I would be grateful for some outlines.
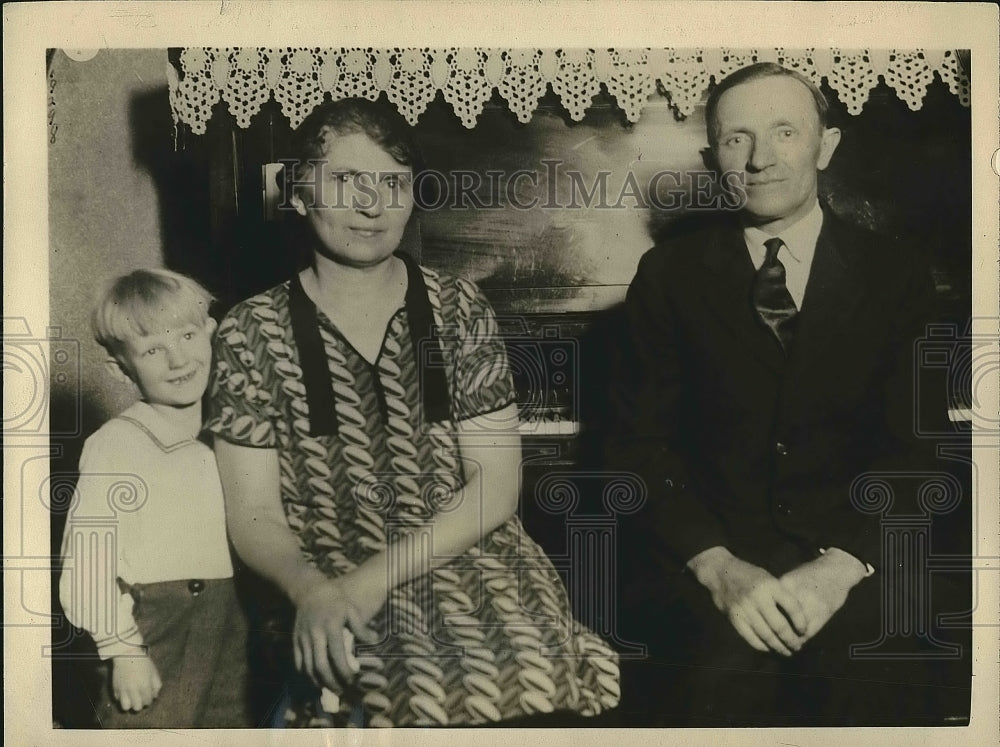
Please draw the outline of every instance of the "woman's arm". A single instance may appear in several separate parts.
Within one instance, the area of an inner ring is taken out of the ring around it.
[[[354,673],[345,650],[343,632],[348,627],[359,639],[370,641],[376,636],[365,624],[382,608],[392,587],[419,576],[459,555],[507,520],[517,509],[520,455],[516,405],[509,405],[502,410],[458,423],[458,441],[466,479],[446,511],[438,513],[426,525],[397,532],[389,547],[342,576],[331,580],[305,560],[297,540],[286,521],[280,499],[278,460],[276,450],[242,447],[218,438],[215,448],[225,494],[229,532],[238,554],[249,566],[280,587],[296,607],[294,646],[296,666],[327,687],[336,688],[338,678],[350,679]],[[420,540],[429,535],[429,544]]]
[[[378,589],[396,586],[424,574],[463,553],[489,533],[507,521],[516,511],[519,495],[521,452],[520,437],[516,429],[518,421],[517,406],[511,403],[500,410],[456,423],[457,437],[465,480],[444,510],[437,513],[427,524],[415,529],[407,529],[390,544],[387,550],[370,557],[351,574],[364,589]],[[419,535],[429,536],[429,543],[420,541]]]
[[[227,520],[230,536],[238,554],[247,565],[278,586],[289,598],[297,610],[293,639],[296,667],[324,686],[337,687],[330,660],[341,676],[349,678],[353,674],[344,645],[343,631],[347,625],[362,639],[372,640],[374,634],[366,628],[352,604],[345,589],[346,578],[331,579],[307,562],[292,530],[287,523],[281,503],[277,452],[273,449],[245,447],[218,438],[214,447],[225,496]]]
[[[219,438],[214,446],[225,497],[227,524],[232,542],[239,555],[249,566],[282,589],[297,607],[301,596],[311,587],[326,580],[326,575],[308,563],[291,528],[287,524],[280,498],[278,454],[274,449],[241,446]]]
[[[336,687],[337,675],[348,680],[355,672],[348,662],[343,635],[346,626],[360,639],[370,641],[376,636],[365,624],[384,606],[391,588],[426,573],[462,553],[511,517],[517,508],[520,456],[516,405],[458,423],[458,442],[466,480],[446,510],[436,514],[426,525],[398,531],[388,549],[373,556],[352,571],[332,580],[305,560],[297,540],[286,521],[280,498],[278,458],[275,450],[244,447],[217,438],[216,453],[226,500],[227,519],[231,537],[238,554],[249,566],[280,587],[296,607],[294,646],[296,666],[325,686]],[[420,540],[429,535],[429,544]]]
[[[389,539],[387,549],[372,556],[340,579],[342,586],[360,623],[366,623],[384,606],[391,589],[425,574],[463,553],[509,519],[516,511],[519,495],[519,472],[521,460],[520,437],[516,429],[518,418],[516,404],[511,404],[495,412],[467,419],[456,424],[458,442],[465,481],[450,497],[445,498],[446,506],[424,524],[414,527],[396,527]],[[340,633],[332,631],[327,641],[331,650],[340,645]],[[321,632],[309,629],[302,640],[315,644]],[[352,624],[351,628],[360,637],[369,636],[371,632]]]

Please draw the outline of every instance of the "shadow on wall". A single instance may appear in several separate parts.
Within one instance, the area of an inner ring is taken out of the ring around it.
[[[304,242],[299,221],[267,220],[264,213],[260,165],[275,160],[274,127],[239,128],[224,105],[216,108],[204,134],[195,136],[185,126],[175,127],[169,105],[168,92],[165,87],[135,94],[129,107],[133,157],[136,165],[150,175],[158,195],[164,266],[195,278],[216,295],[221,313],[234,303],[286,279],[303,263],[300,248]],[[273,120],[277,118],[271,107],[266,107],[257,117]]]
[[[90,637],[75,630],[66,620],[59,600],[58,587],[61,570],[61,547],[67,516],[79,475],[78,464],[85,440],[105,422],[100,406],[79,392],[66,392],[53,389],[50,404],[50,480],[49,487],[50,555],[55,560],[51,578],[51,606],[54,621],[51,633],[52,652],[52,716],[54,723],[67,728],[83,728],[95,726],[93,702],[99,686],[97,666],[80,665],[85,661],[96,662],[96,651]]]
[[[166,86],[138,93],[131,99],[129,115],[132,155],[137,167],[149,174],[157,190],[164,266],[195,278],[213,288],[218,286],[222,269],[212,253],[211,240],[214,228],[210,208],[210,196],[213,185],[204,142],[201,138],[185,138],[183,143],[175,140],[175,131]]]

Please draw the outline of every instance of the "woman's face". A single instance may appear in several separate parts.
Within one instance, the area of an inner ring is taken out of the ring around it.
[[[308,170],[291,202],[298,213],[306,218],[318,240],[316,252],[339,264],[355,267],[375,266],[389,258],[398,246],[413,208],[412,185],[412,170],[398,162],[367,135],[363,133],[340,135],[329,133],[326,151],[321,163],[315,163],[311,175]]]

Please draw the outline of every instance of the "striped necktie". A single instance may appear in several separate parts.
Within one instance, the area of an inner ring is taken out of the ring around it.
[[[785,268],[776,256],[785,243],[779,238],[775,237],[765,241],[766,255],[764,262],[756,272],[752,293],[753,305],[758,316],[774,335],[783,348],[787,352],[793,340],[795,323],[798,311],[786,285]]]

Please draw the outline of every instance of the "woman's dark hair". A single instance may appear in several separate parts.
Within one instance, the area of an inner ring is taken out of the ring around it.
[[[325,154],[328,137],[362,133],[366,135],[401,165],[409,166],[415,175],[419,170],[421,158],[419,150],[412,136],[412,129],[400,114],[390,105],[359,98],[349,98],[321,104],[314,109],[293,132],[290,143],[289,158],[294,161],[292,174],[288,168],[288,160],[284,160],[284,184],[287,194],[291,193],[290,187],[303,181],[309,160],[321,159]]]
[[[815,103],[821,127],[827,127],[829,119],[829,104],[823,93],[809,78],[798,72],[772,62],[760,62],[739,69],[727,76],[712,89],[706,103],[705,121],[710,144],[714,147],[717,134],[716,114],[719,100],[725,92],[745,83],[769,77],[790,77],[802,83],[810,93]]]

